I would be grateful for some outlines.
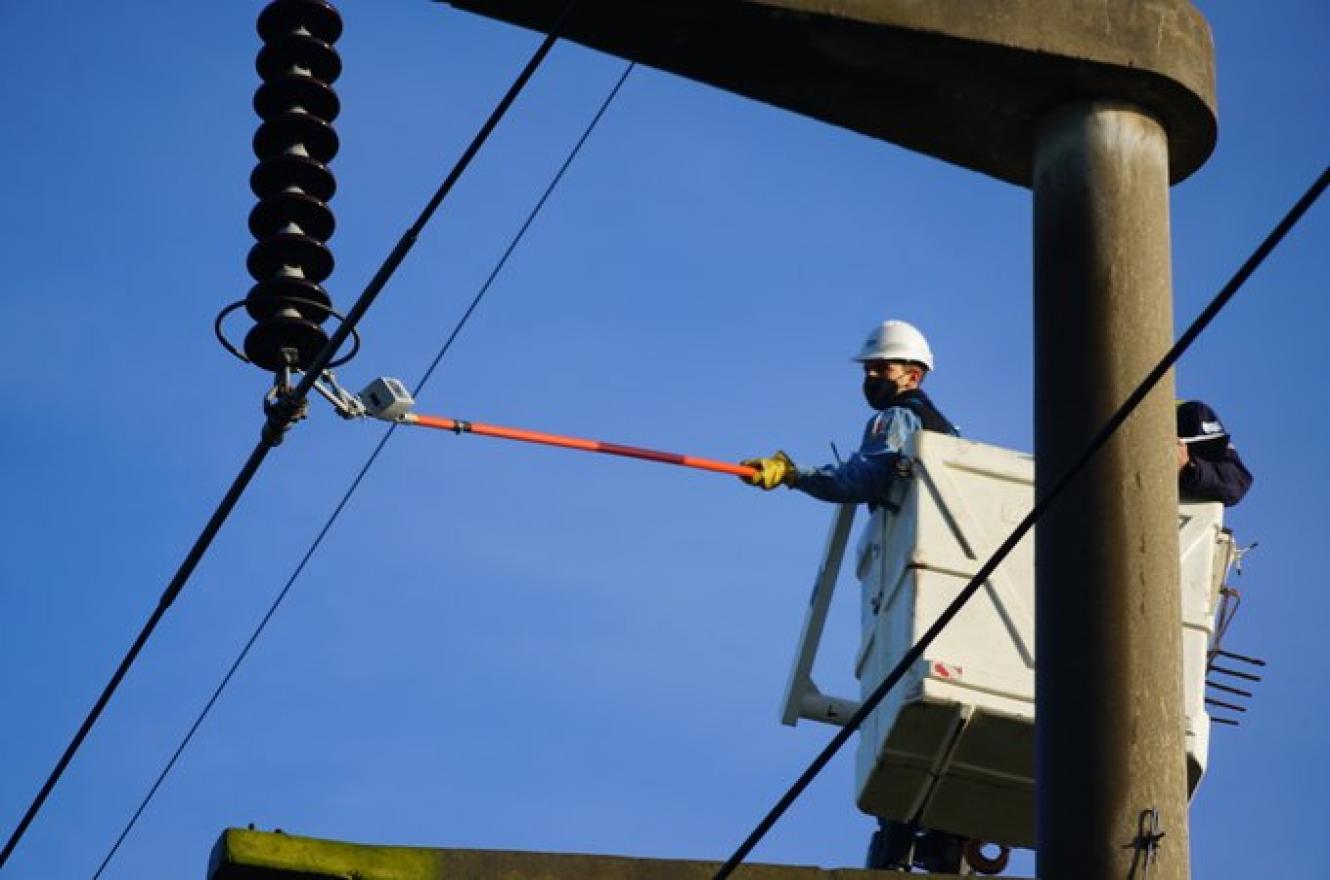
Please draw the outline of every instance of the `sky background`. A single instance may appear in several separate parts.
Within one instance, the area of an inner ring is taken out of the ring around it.
[[[728,477],[580,453],[400,430],[104,876],[200,878],[219,832],[237,824],[362,842],[724,859],[833,733],[823,725],[780,726],[778,708],[831,509],[797,493],[759,494]],[[227,356],[212,338],[213,315],[246,292],[257,2],[110,4],[0,1],[0,237],[7,325],[0,430],[6,488],[0,499],[0,833],[9,836],[257,438],[267,376]],[[1026,451],[1032,446],[1031,201],[1028,191],[657,71],[637,69],[418,403],[421,411],[736,460],[782,448],[806,464],[854,447],[866,415],[850,355],[874,322],[898,316],[926,330],[938,360],[928,390],[968,437]],[[1242,728],[1218,728],[1191,820],[1195,876],[1321,875],[1330,715],[1324,631],[1330,605],[1320,564],[1327,523],[1325,340],[1330,323],[1330,205],[1318,205],[1181,363],[1178,388],[1221,412],[1257,482],[1230,520],[1242,544],[1260,541],[1237,585],[1247,599],[1228,643],[1271,664]],[[89,877],[385,428],[341,421],[317,400],[311,414],[272,455],[3,872],[6,879]],[[428,198],[538,42],[538,36],[422,0],[338,0],[344,19],[335,273],[326,287],[345,310]],[[1179,327],[1200,310],[1330,159],[1330,8],[1321,0],[1271,4],[1202,2],[1216,39],[1221,136],[1212,159],[1173,192],[1174,279]],[[558,45],[363,323],[364,351],[341,375],[353,389],[384,373],[415,383],[624,65],[576,45]],[[754,853],[757,861],[858,866],[873,823],[852,806],[852,750],[846,748]],[[816,671],[824,690],[852,696],[858,611],[843,585]]]

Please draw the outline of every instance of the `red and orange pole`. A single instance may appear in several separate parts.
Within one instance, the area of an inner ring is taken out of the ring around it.
[[[752,467],[699,457],[554,434],[417,414],[408,413],[400,417],[399,423],[450,431],[459,434],[466,433],[640,459],[745,477],[752,477],[758,472]]]

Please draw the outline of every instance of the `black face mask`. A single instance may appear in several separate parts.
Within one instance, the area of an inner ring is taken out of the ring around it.
[[[876,411],[881,411],[891,406],[899,394],[897,386],[892,382],[881,377],[865,376],[862,387],[864,397],[870,407]]]

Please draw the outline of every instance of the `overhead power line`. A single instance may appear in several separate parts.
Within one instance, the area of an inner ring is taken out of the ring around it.
[[[1327,167],[1150,372],[1107,421],[1080,456],[1054,484],[1045,497],[1040,499],[923,635],[865,700],[716,873],[713,880],[726,879],[761,840],[946,627],[1023,538],[1206,328],[1330,184],[1330,167]]]
[[[399,425],[393,424],[384,433],[319,531],[311,544],[267,610],[115,841],[93,876],[94,880],[101,876],[160,788],[267,626],[365,478]],[[467,308],[413,389],[413,396],[419,396],[440,363],[491,287],[493,283],[617,95],[635,64],[629,62],[618,79],[507,247]]]
[[[313,385],[412,248],[418,236],[556,42],[563,25],[579,0],[571,0],[436,192],[382,264],[338,328],[308,368],[298,385],[272,408],[262,428],[261,437],[160,598],[159,602],[25,813],[0,852],[0,869],[4,866],[170,605],[174,602],[271,449],[277,445],[298,414]]]

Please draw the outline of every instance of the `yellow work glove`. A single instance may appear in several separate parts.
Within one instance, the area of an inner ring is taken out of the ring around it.
[[[740,464],[756,469],[755,475],[741,477],[742,480],[750,485],[757,486],[765,490],[771,490],[781,485],[793,486],[796,480],[796,466],[784,451],[778,451],[769,457],[745,460]]]

